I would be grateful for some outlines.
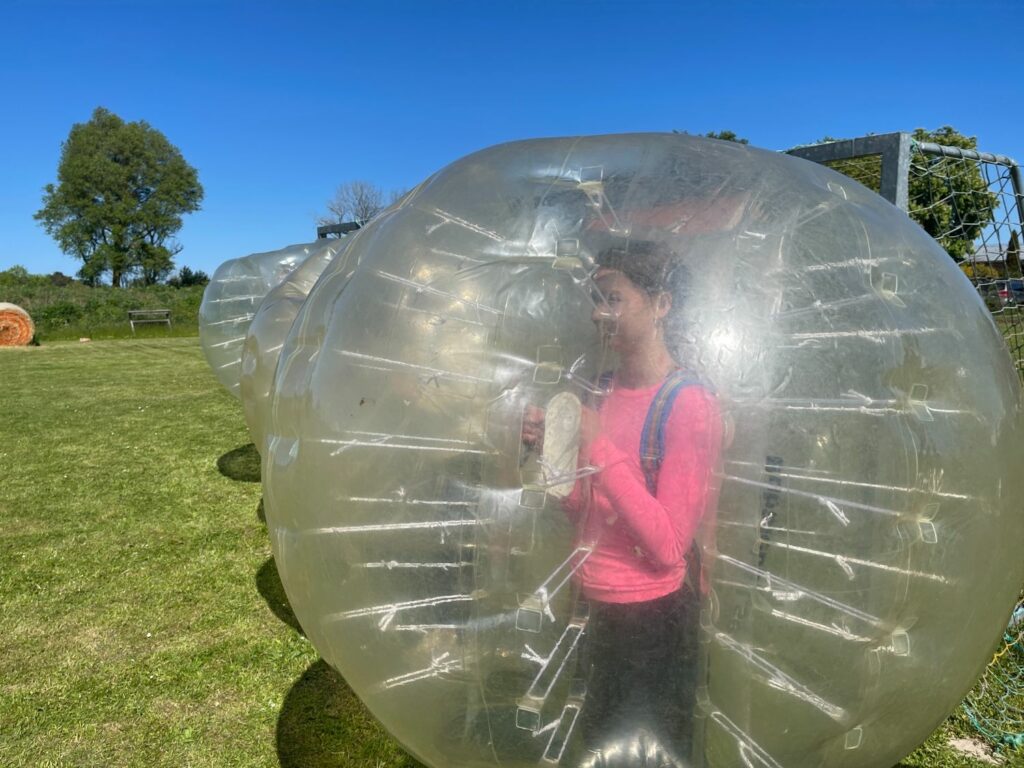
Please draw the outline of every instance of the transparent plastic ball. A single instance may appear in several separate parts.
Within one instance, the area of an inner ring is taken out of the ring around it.
[[[293,245],[282,249],[229,260],[219,266],[205,289],[199,312],[199,329],[200,343],[207,360],[219,382],[236,397],[240,396],[241,355],[248,329],[264,297],[310,255],[326,247],[323,239],[313,243]]]
[[[656,764],[769,767],[892,765],[924,739],[956,705],[986,664],[1022,582],[1021,392],[998,327],[952,259],[903,213],[846,177],[812,163],[731,143],[678,135],[624,135],[516,142],[481,151],[443,169],[360,233],[345,256],[330,263],[298,313],[277,366],[263,470],[266,511],[277,566],[294,611],[312,642],[407,749],[431,766]]]
[[[320,240],[306,259],[266,294],[251,321],[242,347],[239,391],[245,418],[255,445],[261,452],[264,441],[273,377],[285,339],[299,310],[316,281],[327,266],[336,258],[343,257],[351,238]]]

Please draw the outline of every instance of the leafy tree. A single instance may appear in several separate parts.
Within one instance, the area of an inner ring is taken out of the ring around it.
[[[15,286],[27,283],[30,279],[30,275],[26,268],[20,265],[15,265],[5,270],[0,272],[0,286]]]
[[[1013,229],[1010,235],[1006,253],[1006,261],[1008,273],[1011,277],[1022,277],[1022,271],[1020,257],[1020,245],[1018,231]]]
[[[974,281],[983,280],[993,281],[1001,277],[999,271],[994,267],[985,263],[981,263],[961,262],[960,269],[966,276]]]
[[[975,241],[987,225],[993,221],[995,211],[999,204],[998,196],[989,190],[987,182],[976,163],[955,158],[930,156],[914,152],[911,163],[909,189],[909,213],[955,260],[960,261],[972,255]],[[962,135],[949,125],[932,132],[918,128],[912,134],[914,140],[973,150],[977,150],[977,138]]]
[[[173,270],[173,256],[182,249],[173,236],[182,226],[182,215],[198,210],[204,194],[197,173],[163,134],[143,121],[128,122],[99,106],[88,122],[73,125],[62,147],[56,183],[45,186],[43,206],[34,216],[65,252],[83,261],[79,274],[84,281],[95,286],[107,272],[114,287],[121,287],[130,275],[139,275],[144,284],[153,284]]]

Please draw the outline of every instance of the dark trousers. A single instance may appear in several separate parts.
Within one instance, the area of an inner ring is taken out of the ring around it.
[[[617,604],[591,601],[582,657],[586,688],[580,723],[583,746],[588,750],[599,750],[607,756],[603,765],[659,765],[688,764],[692,735],[694,700],[698,658],[699,600],[687,585],[680,590],[658,599],[639,603]]]

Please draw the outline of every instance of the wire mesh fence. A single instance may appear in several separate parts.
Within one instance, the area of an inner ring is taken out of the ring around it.
[[[1019,375],[1024,379],[1024,277],[1021,270],[1020,252],[1024,217],[1024,190],[1019,166],[1008,157],[978,151],[970,147],[950,146],[915,140],[908,133],[882,135],[794,149],[789,152],[829,166],[872,189],[903,209],[947,251],[978,291],[1003,334]],[[1024,748],[1024,588],[1001,640],[981,680],[963,702],[963,712],[976,730],[995,745]]]

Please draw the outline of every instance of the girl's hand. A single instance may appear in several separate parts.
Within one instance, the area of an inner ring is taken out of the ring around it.
[[[527,446],[540,452],[543,447],[545,428],[545,411],[537,406],[531,404],[526,407],[524,414],[521,437],[522,442]]]

